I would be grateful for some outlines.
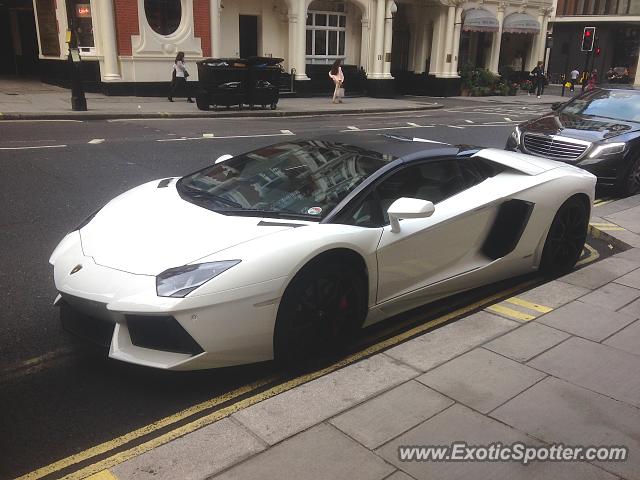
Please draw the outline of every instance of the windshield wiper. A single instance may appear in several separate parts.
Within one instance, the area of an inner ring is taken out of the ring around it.
[[[225,197],[207,192],[184,185],[181,185],[182,188],[187,191],[188,195],[192,198],[200,200],[203,200],[207,202],[212,201],[220,203],[227,206],[238,208],[242,208],[241,204],[235,201],[229,199]]]
[[[316,215],[306,214],[293,212],[269,210],[257,209],[241,208],[239,209],[226,209],[218,211],[218,213],[237,215],[273,217],[276,218],[286,218],[318,221],[321,219]]]

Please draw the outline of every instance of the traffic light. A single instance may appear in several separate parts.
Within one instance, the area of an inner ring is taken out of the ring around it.
[[[594,45],[595,33],[596,27],[584,27],[581,49],[583,51],[592,51]]]

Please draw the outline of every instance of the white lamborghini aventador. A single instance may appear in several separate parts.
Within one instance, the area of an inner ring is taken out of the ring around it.
[[[106,342],[110,358],[163,369],[187,370],[235,365],[279,358],[288,362],[336,345],[360,328],[445,296],[539,269],[553,274],[570,270],[583,250],[596,180],[592,174],[566,164],[513,152],[462,147],[396,136],[377,139],[366,148],[329,141],[295,141],[273,145],[233,157],[223,156],[213,165],[185,177],[154,180],[116,197],[65,237],[51,255],[63,326],[76,333]]]

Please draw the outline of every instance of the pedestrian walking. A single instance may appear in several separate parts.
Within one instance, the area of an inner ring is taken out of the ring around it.
[[[574,92],[575,88],[575,84],[580,74],[580,73],[575,67],[570,73],[570,80],[571,86],[569,91]]]
[[[342,98],[344,95],[344,90],[343,86],[344,80],[344,75],[341,66],[341,59],[337,59],[333,64],[331,68],[329,73],[329,77],[333,80],[335,87],[333,96],[332,103],[343,103]]]
[[[536,92],[537,98],[541,98],[542,93],[543,93],[545,78],[543,67],[543,62],[539,61],[536,67],[531,71],[532,83],[531,89],[528,94],[530,95]]]
[[[592,90],[596,87],[598,76],[598,74],[597,69],[593,69],[589,77],[587,88],[588,91]]]
[[[170,93],[168,98],[169,102],[173,102],[173,98],[177,93],[186,96],[189,103],[193,103],[188,87],[187,80],[189,74],[184,63],[184,52],[178,52],[174,62],[172,76]]]

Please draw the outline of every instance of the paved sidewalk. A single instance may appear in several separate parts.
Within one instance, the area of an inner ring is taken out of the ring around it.
[[[10,120],[29,119],[100,119],[123,118],[151,118],[166,117],[179,118],[263,116],[267,117],[333,114],[338,113],[369,113],[420,110],[428,110],[442,107],[434,98],[418,98],[403,97],[396,99],[378,99],[367,97],[347,97],[343,104],[332,104],[329,97],[295,98],[281,98],[276,110],[249,109],[240,110],[236,107],[205,111],[199,110],[196,105],[177,98],[171,103],[166,98],[148,97],[107,96],[95,93],[86,93],[88,112],[75,112],[71,110],[70,90],[33,81],[17,81],[0,77],[0,119]]]
[[[390,479],[396,480],[473,478],[544,479],[640,479],[640,250],[640,196],[595,206],[593,221],[605,236],[616,237],[635,247],[498,304],[512,309],[491,307],[238,411],[225,418],[101,472],[102,478],[137,479]],[[559,443],[566,445],[621,445],[629,448],[630,456],[626,462],[535,462],[527,466],[511,462],[403,462],[398,459],[398,446],[448,445],[457,440],[476,445],[524,443],[531,446]]]
[[[316,115],[343,113],[373,113],[437,109],[443,106],[439,98],[423,96],[405,96],[392,99],[379,99],[368,97],[348,97],[343,104],[331,104],[329,97],[293,98],[281,98],[277,110],[240,110],[236,107],[206,111],[199,110],[195,104],[188,103],[183,99],[177,99],[172,103],[165,98],[145,97],[107,96],[95,93],[86,93],[88,112],[75,112],[71,110],[70,90],[46,84],[37,81],[0,77],[0,120],[75,119],[154,118],[163,117],[180,118],[225,117],[266,117]],[[500,96],[492,97],[449,97],[449,99],[463,100],[471,104],[530,105],[549,105],[556,102],[566,101],[570,98],[557,95],[545,95],[540,99],[520,91],[517,96],[509,97]]]

